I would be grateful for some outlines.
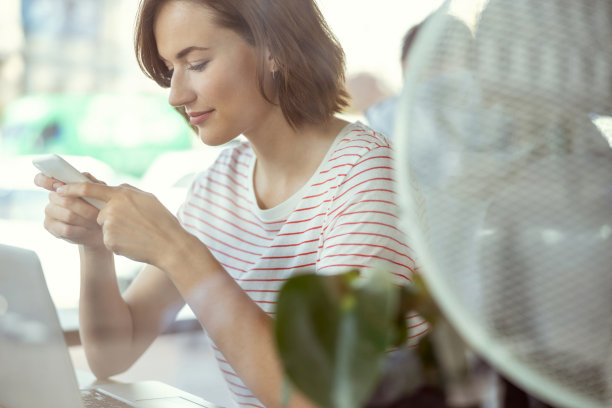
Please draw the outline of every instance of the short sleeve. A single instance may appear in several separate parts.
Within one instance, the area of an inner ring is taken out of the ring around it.
[[[392,153],[390,147],[382,146],[371,150],[359,158],[348,172],[338,186],[324,226],[323,240],[317,269],[321,273],[334,273],[349,269],[381,268],[393,274],[396,282],[403,284],[409,282],[415,267],[414,256],[405,236],[399,226],[399,214],[395,184]]]

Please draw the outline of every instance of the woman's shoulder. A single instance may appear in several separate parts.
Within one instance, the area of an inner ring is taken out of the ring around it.
[[[356,145],[371,149],[382,148],[390,148],[389,140],[381,133],[376,131],[360,121],[356,121],[345,126],[339,135],[338,145]]]
[[[330,158],[332,160],[347,160],[351,161],[358,160],[364,156],[374,153],[385,153],[390,154],[391,144],[383,134],[376,131],[361,122],[357,121],[349,124],[345,126],[338,136]]]

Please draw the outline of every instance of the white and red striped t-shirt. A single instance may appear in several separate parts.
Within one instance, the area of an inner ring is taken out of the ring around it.
[[[273,316],[278,292],[287,279],[306,270],[322,274],[333,274],[356,268],[383,268],[393,274],[398,283],[408,283],[415,267],[412,251],[406,242],[406,237],[399,228],[392,154],[388,141],[380,134],[358,122],[346,126],[340,133],[311,179],[289,199],[274,208],[263,210],[258,207],[253,188],[254,153],[247,142],[223,151],[211,168],[196,178],[178,215],[183,226],[202,241],[225,269],[263,310]],[[221,369],[236,400],[240,405],[264,407],[242,382],[217,348],[214,349]],[[427,330],[427,325],[418,315],[409,319],[413,341]]]

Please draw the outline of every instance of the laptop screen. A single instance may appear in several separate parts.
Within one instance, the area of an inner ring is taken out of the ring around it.
[[[27,250],[4,245],[0,245],[0,368],[0,406],[13,407],[55,407],[74,408],[81,407],[77,384],[72,365],[54,305],[50,297],[38,257],[34,252]]]

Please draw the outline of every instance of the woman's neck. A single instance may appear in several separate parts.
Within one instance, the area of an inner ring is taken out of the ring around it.
[[[256,159],[253,177],[254,189],[259,206],[263,209],[274,207],[289,198],[307,182],[319,166],[341,129],[347,125],[346,121],[334,117],[324,124],[317,126],[307,126],[296,129],[286,126],[271,128],[269,132],[253,137],[247,136],[255,153]]]

